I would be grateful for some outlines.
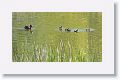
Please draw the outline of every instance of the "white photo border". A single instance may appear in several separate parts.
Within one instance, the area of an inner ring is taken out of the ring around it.
[[[0,43],[0,73],[5,74],[114,74],[114,4],[113,0],[91,0],[93,1],[85,0],[11,0],[5,0],[0,2],[0,12],[1,10],[0,17],[1,24],[0,29],[0,38],[1,36]],[[12,62],[12,12],[102,12],[102,62]]]

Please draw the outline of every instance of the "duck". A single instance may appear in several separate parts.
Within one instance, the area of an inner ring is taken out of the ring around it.
[[[31,30],[32,29],[32,25],[30,23],[30,26],[25,26],[24,29],[27,30]]]
[[[79,31],[77,30],[79,29],[73,31],[77,33]]]
[[[72,31],[68,28],[64,30],[67,32],[69,32]]]
[[[61,27],[60,25],[59,30],[62,31],[62,26]]]

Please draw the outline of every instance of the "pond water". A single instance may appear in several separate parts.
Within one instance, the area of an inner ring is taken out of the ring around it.
[[[13,12],[12,15],[12,58],[13,62],[101,62],[102,60],[102,13],[100,12]],[[31,31],[27,30],[24,29],[24,26],[28,25],[29,27],[30,23],[33,27]],[[62,26],[62,31],[59,30],[59,27]],[[72,31],[65,31],[65,29],[69,29],[68,28]],[[86,31],[86,29],[88,29],[91,31]],[[77,32],[73,32],[76,30],[78,30]]]

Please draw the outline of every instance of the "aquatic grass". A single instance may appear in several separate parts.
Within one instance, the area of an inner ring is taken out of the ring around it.
[[[58,44],[55,44],[53,40],[51,42],[53,43],[48,44],[46,41],[42,44],[38,44],[38,43],[34,41],[33,43],[28,43],[28,42],[26,39],[25,42],[14,44],[16,48],[13,48],[13,62],[97,62],[102,60],[101,57],[102,55],[99,48],[93,48],[94,49],[89,48],[89,46],[86,47],[88,48],[74,48],[71,43],[70,40],[68,40],[66,41],[61,39]],[[92,46],[94,47],[94,45]],[[17,48],[18,47],[20,48]]]
[[[13,56],[13,62],[17,62],[15,61],[20,62],[92,62],[90,61],[95,62],[100,61],[98,57],[102,56],[100,55],[98,55],[97,51],[99,50],[95,49],[97,50],[93,50],[95,51],[94,54],[90,55],[88,51],[90,49],[83,49],[85,48],[78,49],[77,48],[75,52],[77,53],[71,54],[73,53],[72,51],[72,47],[70,42],[68,40],[66,45],[63,41],[64,40],[60,40],[59,45],[54,45],[56,44],[50,45],[47,44],[47,43],[39,45],[35,44],[37,43],[35,42],[32,44],[26,44],[25,42],[25,44],[20,47],[22,48],[17,49],[13,49],[14,55],[13,53],[14,58]],[[29,48],[24,48],[27,46],[32,46]]]

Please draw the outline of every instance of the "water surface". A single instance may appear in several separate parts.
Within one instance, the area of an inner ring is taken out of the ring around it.
[[[102,13],[100,12],[13,12],[12,15],[12,60],[15,62],[101,62],[102,60]],[[29,31],[24,29],[25,24],[26,25],[30,25],[31,24],[33,25],[32,32]],[[62,31],[58,30],[60,26],[64,27]],[[67,29],[68,27],[71,31],[70,32],[66,32],[65,29]],[[78,29],[78,33],[75,32],[73,31],[77,29]],[[90,31],[86,31],[86,29],[90,29]]]

